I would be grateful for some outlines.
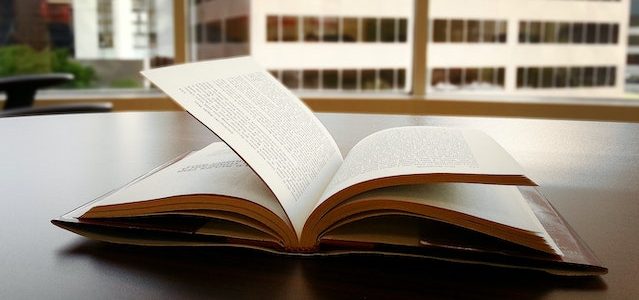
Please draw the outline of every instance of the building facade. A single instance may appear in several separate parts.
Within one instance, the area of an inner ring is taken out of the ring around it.
[[[128,60],[143,60],[154,56],[173,57],[172,0],[73,0],[74,16],[73,22],[75,37],[76,58],[83,60],[111,59]]]
[[[623,94],[626,57],[626,40],[628,26],[629,0],[610,1],[580,0],[429,0],[427,78],[428,93],[523,95],[595,97],[615,97]],[[293,89],[314,91],[319,90],[394,92],[410,90],[412,67],[413,1],[308,0],[267,0],[261,1],[203,0],[192,6],[191,28],[194,41],[191,54],[194,59],[206,59],[251,54],[287,86]]]

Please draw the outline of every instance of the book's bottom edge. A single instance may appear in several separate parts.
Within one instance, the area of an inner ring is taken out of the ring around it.
[[[608,270],[604,266],[589,265],[552,261],[522,259],[511,256],[498,258],[477,256],[476,253],[460,253],[452,251],[428,251],[424,249],[401,247],[376,247],[372,245],[355,249],[351,249],[335,247],[322,247],[316,252],[291,252],[280,245],[261,241],[245,241],[218,236],[203,236],[194,234],[176,233],[160,233],[151,231],[118,229],[81,223],[76,220],[56,219],[51,222],[57,226],[93,240],[110,243],[148,247],[201,247],[224,248],[239,248],[250,249],[278,255],[306,257],[364,255],[387,256],[408,257],[477,265],[484,265],[503,268],[531,270],[562,276],[595,276],[607,274]]]

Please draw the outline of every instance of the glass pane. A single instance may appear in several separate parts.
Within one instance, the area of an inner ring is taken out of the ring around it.
[[[610,24],[606,23],[600,23],[598,29],[599,27],[597,42],[601,44],[611,43],[610,42],[610,34],[611,28]]]
[[[406,42],[407,40],[407,34],[408,30],[407,25],[407,18],[402,18],[398,19],[398,41],[401,42]]]
[[[299,18],[295,16],[282,16],[282,41],[288,42],[295,41],[299,41]]]
[[[454,19],[456,20],[451,20],[451,37],[450,41],[453,42],[463,42],[464,40],[464,24],[465,24],[464,20]]]
[[[75,77],[71,82],[54,87],[66,89],[86,89],[149,88],[138,72],[146,68],[172,64],[174,59],[173,34],[172,22],[173,12],[172,2],[165,2],[137,0],[120,7],[117,2],[104,0],[84,1],[64,1],[2,0],[0,4],[0,77],[16,76],[26,74],[69,73]],[[192,24],[193,37],[203,43],[216,43],[219,39],[218,24],[206,22]]]
[[[585,39],[584,35],[585,33],[585,24],[581,23],[574,23],[572,26],[572,43],[578,44],[579,43],[583,43]]]
[[[382,18],[380,24],[381,28],[380,32],[381,36],[381,41],[384,42],[392,42],[396,41],[396,20],[394,19],[386,18]]]
[[[520,21],[519,24],[519,33],[518,37],[519,43],[524,43],[528,42],[527,35],[528,37],[528,22],[524,21]]]
[[[282,81],[284,85],[291,89],[296,89],[300,88],[300,75],[298,70],[284,70],[281,75],[282,77]]]
[[[478,69],[474,68],[466,68],[468,69],[464,69],[464,85],[471,89],[476,88],[477,88],[476,85],[478,85],[479,78],[479,74]]]
[[[571,40],[571,29],[572,31],[571,23],[564,22],[560,22],[562,23],[559,23],[558,38],[558,42],[561,43],[569,43]]]
[[[557,39],[556,34],[556,28],[555,23],[551,22],[546,22],[544,28],[544,42],[547,43],[555,43]]]
[[[436,89],[440,88],[448,82],[447,78],[446,77],[446,69],[439,68],[437,69],[433,69],[431,73],[431,85]]]
[[[334,42],[338,41],[339,39],[339,19],[336,17],[324,17],[323,22],[323,41]]]
[[[363,40],[366,42],[374,42],[378,41],[378,19],[374,18],[364,18],[363,21]]]
[[[474,43],[476,43],[480,41],[480,22],[477,20],[470,20],[467,22],[468,32],[467,42]]]
[[[227,43],[248,43],[248,16],[240,16],[238,17],[233,17],[225,20],[225,34]]]
[[[358,81],[358,71],[356,70],[351,69],[347,69],[342,71],[342,89],[345,90],[355,90],[357,89]]]
[[[380,90],[386,90],[393,89],[394,85],[395,77],[395,70],[391,69],[381,69],[379,72],[379,86],[378,86]]]
[[[448,28],[448,20],[440,19],[435,19],[433,23],[433,41],[436,42],[447,42]]]
[[[497,40],[495,39],[496,33],[496,22],[494,21],[484,21],[483,24],[483,42],[494,42]]]
[[[461,87],[462,83],[462,69],[460,68],[453,68],[448,70],[449,77],[448,79],[451,84],[456,87]]]
[[[339,85],[338,70],[325,70],[323,71],[322,72],[322,88],[325,89],[329,89],[333,90],[338,89]]]
[[[567,86],[568,74],[568,69],[565,67],[560,67],[556,69],[555,70],[555,81],[556,87],[561,88],[563,88]]]
[[[319,70],[304,70],[303,73],[303,85],[304,89],[316,90],[319,89]]]
[[[528,39],[530,43],[539,43],[541,40],[541,24],[543,23],[536,21],[529,23],[529,35]]]
[[[595,23],[588,23],[586,26],[586,43],[592,44],[596,42],[597,41],[596,36],[597,38],[597,24]]]
[[[309,42],[319,41],[320,32],[319,34],[320,27],[319,29],[319,19],[316,17],[304,17],[303,19],[303,23],[304,41]]]
[[[373,90],[375,89],[377,84],[376,75],[376,71],[372,69],[366,69],[361,71],[361,77],[360,88],[363,90]]]
[[[279,16],[268,16],[267,19],[267,41],[278,41],[279,39]]]
[[[360,41],[359,34],[359,23],[357,18],[343,18],[342,33],[342,41],[347,42],[355,42]]]
[[[209,22],[206,26],[207,41],[210,43],[220,43],[222,40],[222,26],[220,21],[219,20],[217,21]]]

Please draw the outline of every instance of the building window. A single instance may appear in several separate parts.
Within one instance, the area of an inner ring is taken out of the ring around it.
[[[99,48],[114,48],[113,29],[113,15],[112,0],[98,0],[97,7],[97,12],[98,18],[97,17],[98,26],[98,44]]]
[[[296,89],[300,88],[300,72],[297,70],[283,70],[281,73],[281,79],[283,84],[287,87],[291,89]]]
[[[280,40],[279,35],[279,23],[280,19],[279,16],[267,16],[267,22],[266,26],[267,30],[267,41],[271,42],[275,42]]]
[[[319,40],[320,33],[319,20],[317,17],[304,17],[303,19],[303,23],[304,41],[309,42],[314,42]]]
[[[341,80],[342,85],[341,85],[343,90],[357,90],[358,82],[358,70],[354,69],[348,69],[342,71],[342,76]]]
[[[342,41],[345,42],[356,42],[360,41],[359,34],[359,19],[355,18],[344,18],[342,22]]]
[[[446,91],[463,89],[464,90],[489,90],[504,89],[505,67],[473,67],[471,68],[435,68],[431,70],[431,87],[436,91]]]
[[[323,20],[323,38],[322,40],[326,42],[337,42],[339,39],[339,19],[336,17],[324,17]]]
[[[578,66],[570,67],[560,66],[558,67],[548,66],[542,67],[521,67],[517,68],[517,88],[531,88],[535,89],[540,88],[544,89],[553,88],[560,88],[599,87],[615,86],[616,76],[616,66]]]
[[[519,43],[562,43],[585,44],[617,44],[618,24],[606,23],[579,23],[557,22],[525,21],[519,22]]]
[[[391,18],[383,18],[380,22],[380,38],[381,42],[395,42],[396,40],[396,20]]]
[[[222,26],[221,21],[217,20],[218,21],[214,21],[207,23],[206,28],[206,30],[207,42],[212,43],[220,43],[222,40]]]
[[[337,90],[339,87],[339,79],[338,70],[323,70],[322,73],[322,88],[326,90]]]
[[[249,28],[248,23],[248,16],[240,16],[231,18],[225,20],[225,38],[227,43],[248,43],[248,32]]]
[[[295,16],[282,16],[282,41],[287,42],[293,42],[299,40],[299,29],[298,31],[299,23],[299,18]]]
[[[305,42],[343,42],[347,43],[356,42],[366,42],[405,43],[407,40],[407,18],[383,18],[381,19],[373,18],[340,17],[336,16],[316,17],[306,16],[307,17],[286,16],[267,16],[266,21],[266,40],[269,42],[276,42],[280,41],[287,42],[303,40]],[[302,37],[298,37],[299,27],[301,27]]]
[[[385,69],[346,69],[342,70],[336,69],[329,69],[321,70],[317,69],[299,70],[268,70],[272,75],[279,80],[286,86],[291,89],[318,90],[364,91],[386,91],[403,90],[405,87],[405,69],[383,68]]]
[[[432,33],[432,41],[435,43],[486,43],[505,43],[507,39],[507,22],[500,20],[484,20],[472,19],[468,20],[456,19],[451,20],[443,19],[434,19],[432,23],[433,30]]]
[[[364,42],[374,42],[378,41],[378,19],[374,18],[365,18],[361,21],[363,21],[362,29],[363,39]]]

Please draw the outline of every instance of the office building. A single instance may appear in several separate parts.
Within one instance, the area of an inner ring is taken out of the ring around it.
[[[485,0],[430,0],[429,5],[428,56],[427,61],[427,89],[429,93],[477,94],[612,97],[622,95],[626,58],[626,44],[623,37],[627,36],[629,5],[628,0],[613,1]],[[218,0],[197,2],[192,8],[191,28],[194,44],[191,55],[198,60],[246,54],[253,55],[280,80],[292,89],[306,90],[375,91],[408,91],[411,83],[413,1],[302,1],[288,0],[244,1]]]
[[[170,57],[173,55],[172,0],[73,0],[76,59],[145,59],[156,56]]]

